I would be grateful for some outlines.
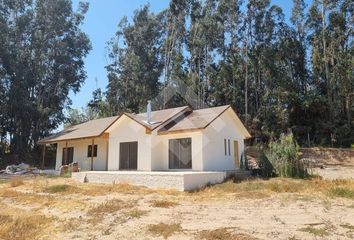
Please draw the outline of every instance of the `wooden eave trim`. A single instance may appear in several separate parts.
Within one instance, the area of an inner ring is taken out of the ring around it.
[[[176,134],[183,133],[198,132],[203,130],[206,128],[192,128],[188,129],[175,130],[171,131],[162,131],[158,132],[158,135],[163,135]]]
[[[102,138],[106,139],[108,138],[103,136],[104,133],[101,133],[103,134],[91,136],[85,137],[72,138],[57,140],[41,142],[37,142],[37,144],[41,145],[48,144],[53,144],[61,142],[70,141],[84,140],[88,139],[97,138]],[[107,134],[109,134],[108,132]]]

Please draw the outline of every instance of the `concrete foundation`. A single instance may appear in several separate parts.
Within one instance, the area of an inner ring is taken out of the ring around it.
[[[89,171],[85,172],[72,172],[72,178],[81,182],[104,183],[110,184],[121,183],[127,183],[139,186],[142,186],[150,188],[154,188],[175,189],[181,191],[190,191],[198,189],[211,184],[215,184],[223,182],[226,177],[226,172],[199,172],[187,171],[179,172],[157,171],[148,172],[142,171]]]

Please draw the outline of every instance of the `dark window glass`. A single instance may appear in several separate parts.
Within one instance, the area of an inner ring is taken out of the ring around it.
[[[228,151],[229,157],[231,155],[230,146],[230,139],[228,139]]]
[[[91,157],[92,151],[92,145],[90,145],[88,146],[87,157]],[[97,157],[97,147],[98,149],[97,145],[94,145],[94,150],[93,157]]]
[[[227,154],[227,148],[226,139],[224,139],[224,149],[225,157]]]
[[[120,163],[119,168],[121,170],[137,170],[138,147],[138,142],[122,142],[124,143],[120,143],[120,154],[119,159]]]
[[[191,138],[184,138],[182,139],[170,139],[169,142],[169,168],[172,169],[191,169],[192,167],[192,163]]]

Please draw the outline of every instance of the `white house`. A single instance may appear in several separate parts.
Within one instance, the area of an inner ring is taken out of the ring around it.
[[[194,110],[187,106],[156,111],[149,111],[139,114],[123,113],[118,116],[89,121],[72,127],[50,137],[40,140],[39,144],[50,144],[57,143],[56,168],[74,161],[78,163],[81,171],[120,171],[159,172],[163,171],[174,172],[190,172],[231,171],[240,168],[244,150],[244,140],[251,137],[233,109],[229,105],[217,107]]]

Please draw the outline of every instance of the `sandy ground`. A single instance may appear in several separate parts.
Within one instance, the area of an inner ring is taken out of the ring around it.
[[[354,239],[354,195],[354,180],[339,181],[315,180],[286,180],[280,179],[260,180],[238,183],[229,182],[194,193],[184,193],[173,191],[143,189],[125,185],[104,185],[80,184],[66,178],[48,178],[40,177],[26,180],[15,187],[9,182],[2,182],[0,186],[0,239],[139,239],[244,239]],[[342,197],[329,194],[335,188],[348,190]],[[43,222],[37,225],[29,220],[21,221],[37,214]],[[14,226],[28,230],[22,235],[13,230]],[[50,192],[51,187],[60,189],[56,192]],[[61,190],[60,186],[70,186]],[[1,219],[8,219],[7,223]]]

